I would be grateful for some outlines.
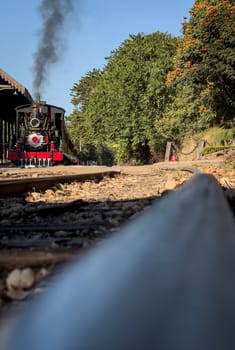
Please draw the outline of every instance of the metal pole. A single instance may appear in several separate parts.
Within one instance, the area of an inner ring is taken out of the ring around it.
[[[3,159],[3,163],[5,163],[5,148],[6,136],[6,132],[5,128],[6,130],[5,124],[5,120],[3,120],[2,123],[2,133],[3,137],[2,146],[2,150],[3,154],[2,159]]]
[[[3,142],[3,129],[2,124],[3,126],[3,121],[4,120],[0,119],[0,159],[2,163],[3,159],[3,150],[2,146]]]

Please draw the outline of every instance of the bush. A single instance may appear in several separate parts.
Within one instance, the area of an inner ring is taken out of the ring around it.
[[[206,140],[208,145],[215,146],[223,145],[224,146],[231,145],[235,136],[235,128],[226,129],[219,127],[213,127],[211,128],[206,130],[202,132],[192,135],[192,136],[196,143],[200,140]]]
[[[228,129],[224,131],[224,134],[221,141],[222,141],[223,144],[227,145],[231,143],[232,143],[235,138],[235,128],[231,128],[233,129]]]
[[[226,130],[222,128],[217,127],[213,127],[213,128],[208,129],[204,131],[204,134],[202,138],[203,139],[207,141],[208,145],[215,146],[224,145],[223,141],[225,136]]]
[[[202,154],[204,155],[213,153],[221,151],[228,149],[235,149],[235,146],[207,146],[205,147],[204,148]]]
[[[113,152],[107,145],[103,144],[99,144],[96,149],[97,162],[99,165],[103,165],[110,166],[114,165],[115,161],[114,153]]]
[[[95,164],[100,165],[112,166],[115,162],[114,158],[114,154],[112,150],[107,146],[104,144],[99,144],[96,146],[89,144],[85,145],[84,145],[82,150],[79,154],[79,156],[80,164],[89,165]]]

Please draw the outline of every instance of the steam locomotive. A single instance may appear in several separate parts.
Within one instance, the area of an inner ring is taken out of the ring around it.
[[[24,105],[16,108],[16,124],[15,133],[10,142],[8,153],[8,159],[17,165],[23,167],[50,166],[63,161],[62,143],[64,130],[64,109],[44,103],[40,101],[41,102],[31,105]]]

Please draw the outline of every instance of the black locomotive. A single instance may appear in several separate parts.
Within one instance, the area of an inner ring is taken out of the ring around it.
[[[40,101],[41,102],[31,105],[24,105],[16,108],[16,124],[15,133],[12,138],[9,146],[8,155],[8,159],[19,166],[40,166],[50,166],[63,161],[62,143],[64,134],[64,109],[44,103]]]

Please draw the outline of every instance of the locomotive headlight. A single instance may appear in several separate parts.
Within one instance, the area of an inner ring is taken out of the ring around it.
[[[43,139],[43,135],[36,133],[33,133],[29,134],[26,138],[26,145],[27,145],[33,149],[40,149],[38,148],[43,147],[44,142]]]
[[[34,135],[34,137],[33,135],[31,139],[33,143],[38,143],[39,141],[39,137],[36,135]]]

